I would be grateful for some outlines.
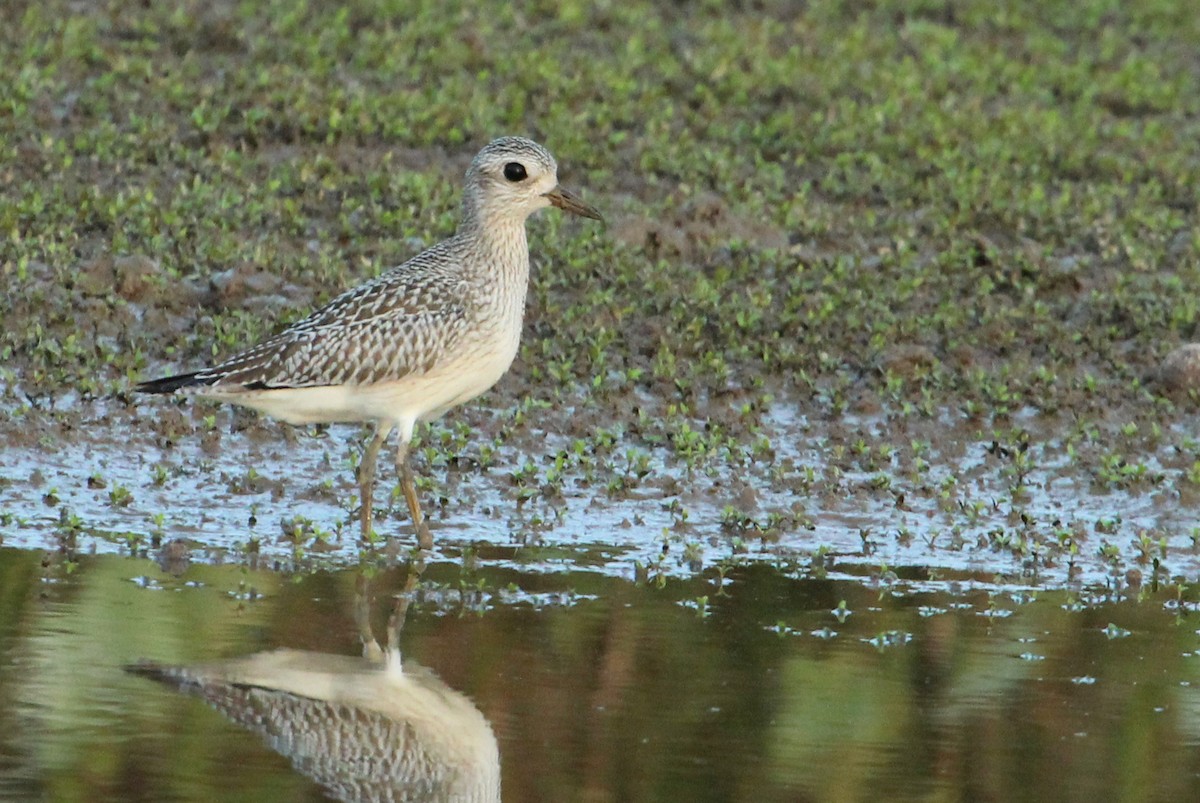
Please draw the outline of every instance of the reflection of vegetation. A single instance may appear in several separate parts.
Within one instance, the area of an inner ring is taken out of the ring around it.
[[[1108,790],[1187,800],[1197,792],[1186,747],[1200,736],[1195,720],[1200,667],[1189,599],[1144,591],[1140,603],[1075,600],[1065,594],[881,594],[853,581],[792,580],[765,566],[730,569],[721,595],[705,579],[638,585],[593,574],[559,576],[477,568],[471,576],[478,597],[444,592],[460,587],[461,567],[434,563],[412,598],[403,651],[435,669],[449,687],[466,693],[497,729],[506,795],[513,799],[557,799],[832,800],[870,799],[881,787],[900,790],[890,797],[1109,798]],[[21,798],[41,791],[56,799],[126,799],[135,792],[158,798],[303,797],[317,792],[258,742],[206,708],[121,674],[120,665],[147,655],[189,664],[286,645],[351,655],[361,650],[352,571],[285,578],[231,567],[193,566],[178,579],[141,560],[80,557],[77,572],[57,583],[41,584],[37,555],[0,550],[0,577],[17,579],[0,619],[11,623],[0,660],[0,751],[20,764]],[[381,601],[404,589],[404,571],[378,568],[372,584]],[[705,617],[677,604],[707,596]],[[1110,639],[1109,623],[1131,634]],[[546,600],[582,600],[566,608]]]
[[[49,799],[88,800],[106,789],[116,794],[127,778],[128,740],[136,744],[146,720],[160,717],[164,703],[131,693],[131,682],[118,679],[113,670],[134,655],[166,655],[180,661],[196,660],[216,644],[234,648],[245,639],[246,627],[260,619],[261,610],[230,599],[246,581],[244,570],[196,566],[183,581],[162,575],[154,564],[144,561],[78,559],[78,569],[68,575],[52,563],[45,569],[45,583],[36,571],[25,588],[27,635],[6,651],[14,663],[0,671],[0,687],[17,699],[14,715],[20,727],[4,731],[23,734],[19,743],[38,772],[29,776],[40,783]],[[194,770],[212,757],[196,752],[195,719],[202,711],[192,708],[179,724],[180,750],[161,754],[151,753],[139,759],[163,774],[179,773],[176,789],[183,798],[201,799]],[[20,563],[37,567],[38,554],[0,550],[0,573]],[[265,573],[252,578],[260,593],[278,586],[282,578]],[[112,714],[122,710],[119,722]],[[6,607],[0,619],[12,612]],[[234,748],[224,760],[237,754]]]

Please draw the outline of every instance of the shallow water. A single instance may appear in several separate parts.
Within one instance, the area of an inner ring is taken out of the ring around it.
[[[111,800],[324,800],[324,790],[262,739],[196,698],[121,669],[139,658],[187,666],[281,648],[352,657],[361,653],[355,596],[365,587],[372,632],[382,633],[395,596],[410,601],[399,642],[404,661],[435,672],[443,698],[476,708],[494,733],[504,800],[836,800],[887,799],[1193,799],[1200,791],[1200,615],[1176,592],[1142,587],[1132,596],[991,586],[966,575],[928,587],[924,570],[899,569],[891,586],[787,573],[760,563],[694,577],[633,582],[584,568],[551,573],[481,556],[462,562],[433,561],[407,595],[408,568],[376,557],[355,569],[288,574],[245,566],[193,563],[174,576],[149,559],[113,555],[78,556],[0,549],[0,799]]]
[[[1200,531],[1195,526],[1189,432],[1168,430],[1142,462],[1154,481],[1109,482],[1077,463],[1080,452],[1109,449],[1103,439],[1083,446],[1058,438],[1058,420],[1021,413],[1013,423],[1033,433],[1022,450],[997,444],[989,428],[948,410],[932,420],[878,414],[811,423],[782,403],[765,416],[761,427],[692,463],[662,444],[634,439],[605,453],[573,453],[571,437],[507,419],[514,411],[467,410],[469,438],[455,445],[467,423],[442,422],[424,430],[416,459],[425,505],[438,550],[447,558],[478,549],[508,551],[524,569],[562,570],[588,551],[587,567],[630,580],[642,571],[685,578],[694,572],[748,560],[818,564],[831,553],[853,577],[888,573],[892,566],[920,565],[951,574],[991,575],[1002,582],[1047,588],[1110,587],[1135,579],[1185,582],[1200,573]],[[40,549],[68,540],[83,552],[138,554],[162,541],[182,538],[205,559],[239,560],[250,552],[283,567],[345,566],[358,560],[357,487],[352,479],[364,433],[356,427],[335,427],[320,433],[219,410],[208,423],[168,438],[150,429],[159,407],[67,402],[62,424],[41,416],[31,419],[32,443],[10,445],[0,456],[0,545]],[[414,544],[406,510],[389,464],[383,468],[375,496],[377,533],[397,550]],[[487,467],[472,464],[484,448],[494,450]],[[195,405],[189,414],[200,420],[211,407]]]

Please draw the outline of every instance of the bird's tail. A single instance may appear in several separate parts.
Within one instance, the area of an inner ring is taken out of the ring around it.
[[[184,388],[211,384],[212,382],[199,378],[199,372],[193,372],[149,380],[138,383],[134,388],[135,392],[154,394],[164,394],[171,393]]]
[[[145,659],[141,659],[134,663],[127,664],[122,667],[126,672],[166,683],[175,682],[178,675],[178,668]]]

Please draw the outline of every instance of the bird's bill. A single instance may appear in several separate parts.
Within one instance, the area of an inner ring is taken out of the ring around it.
[[[552,205],[565,211],[581,216],[597,220],[604,220],[598,210],[583,201],[573,193],[561,187],[557,187],[544,195]]]

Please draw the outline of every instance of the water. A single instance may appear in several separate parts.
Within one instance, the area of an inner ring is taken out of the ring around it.
[[[638,582],[583,568],[551,573],[510,560],[435,561],[411,587],[408,566],[377,556],[357,568],[287,573],[240,565],[193,564],[174,576],[148,558],[3,549],[0,553],[0,798],[16,800],[323,800],[327,792],[263,739],[196,697],[122,670],[138,659],[188,666],[285,648],[339,656],[360,656],[363,621],[382,642],[395,597],[410,601],[398,640],[405,663],[429,667],[444,698],[477,710],[495,735],[503,800],[1122,800],[1195,799],[1200,790],[1200,621],[1191,595],[1147,586],[1116,592],[999,587],[967,575],[930,582],[923,570],[898,570],[890,583],[842,576],[836,558],[824,577],[754,563],[689,578],[664,577]]]
[[[1133,463],[1150,467],[1155,481],[1114,482],[1079,454],[1105,451],[1108,439],[1070,448],[1059,435],[1067,422],[1023,411],[1014,418],[1034,433],[1026,449],[999,444],[992,428],[967,422],[950,409],[929,420],[853,415],[814,428],[792,408],[780,403],[744,440],[690,463],[659,442],[575,450],[573,436],[553,435],[539,425],[506,423],[510,414],[475,410],[473,423],[506,430],[503,437],[474,432],[468,446],[446,445],[460,431],[438,422],[423,431],[417,473],[429,484],[420,491],[437,547],[449,556],[477,550],[524,548],[522,566],[541,558],[543,571],[555,572],[582,559],[589,568],[627,578],[643,567],[677,577],[750,558],[772,563],[808,563],[815,551],[833,551],[856,576],[895,566],[924,566],[951,573],[1003,574],[1010,583],[1058,587],[1079,583],[1104,587],[1134,571],[1144,578],[1184,582],[1200,573],[1191,436],[1183,426],[1170,431]],[[324,558],[331,567],[355,562],[358,550],[356,464],[366,431],[336,426],[323,434],[258,419],[245,431],[237,431],[237,414],[222,409],[219,425],[172,440],[154,433],[146,421],[112,402],[68,403],[61,414],[72,439],[61,449],[47,450],[42,443],[60,441],[59,424],[35,418],[28,427],[39,438],[0,452],[0,545],[42,550],[67,538],[79,550],[128,555],[160,540],[184,538],[209,559],[242,560],[251,552],[287,568]],[[407,510],[389,466],[384,466],[375,499],[377,532],[413,543]],[[494,452],[486,469],[472,462],[484,447]],[[759,437],[772,445],[768,453],[755,452]]]

